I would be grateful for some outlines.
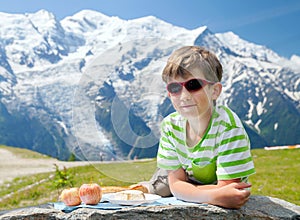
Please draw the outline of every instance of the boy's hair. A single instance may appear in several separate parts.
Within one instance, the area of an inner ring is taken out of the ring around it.
[[[169,58],[165,67],[163,71],[162,76],[163,81],[167,83],[170,78],[174,78],[178,76],[183,77],[181,78],[186,78],[190,75],[198,74],[194,71],[201,71],[204,76],[208,80],[215,82],[220,82],[222,78],[223,71],[222,66],[219,61],[215,54],[214,54],[203,47],[197,46],[185,46],[173,52]]]

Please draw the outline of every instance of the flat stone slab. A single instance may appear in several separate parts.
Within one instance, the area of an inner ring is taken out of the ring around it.
[[[104,210],[89,208],[79,208],[71,212],[67,213],[53,208],[53,204],[46,204],[44,205],[0,212],[0,219],[7,220],[21,219],[40,220],[48,219],[71,220],[82,220],[87,219],[91,220],[102,219],[128,219],[132,220],[137,219],[188,219],[264,219],[300,219],[300,206],[293,204],[277,198],[261,196],[251,196],[248,202],[241,209],[225,209],[217,206],[200,204],[198,205],[181,205],[145,206],[134,207],[126,206],[122,209],[114,210]]]

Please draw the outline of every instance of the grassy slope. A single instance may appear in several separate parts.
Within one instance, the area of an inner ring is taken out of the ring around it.
[[[286,150],[282,150],[266,151],[261,149],[257,149],[252,151],[252,153],[257,173],[250,177],[250,181],[253,185],[252,190],[252,194],[265,195],[280,198],[298,205],[300,205],[300,180],[299,176],[300,170],[300,149]]]
[[[7,150],[9,150],[11,152],[15,155],[23,158],[27,158],[42,159],[51,158],[51,157],[39,153],[34,151],[22,148],[15,147],[11,147],[3,145],[0,145],[0,148]]]
[[[261,195],[265,195],[280,198],[298,205],[300,205],[300,180],[299,176],[300,166],[299,149],[290,150],[268,151],[260,149],[256,149],[252,151],[257,173],[250,177],[250,181],[253,185],[252,190],[252,194]],[[147,161],[142,161],[118,163],[108,163],[71,168],[68,170],[74,176],[74,186],[80,186],[82,183],[95,182],[103,186],[127,186],[133,183],[149,179],[155,169],[156,163],[154,159]],[[0,186],[0,210],[2,210],[57,201],[59,193],[63,189],[56,189],[53,185],[53,180],[46,179],[53,173],[40,174],[21,178],[17,178],[13,181]],[[18,193],[18,197],[15,192],[8,198],[1,201],[1,198],[7,194],[18,190],[35,183],[43,179],[46,181],[31,188]],[[24,154],[25,158],[27,153]]]

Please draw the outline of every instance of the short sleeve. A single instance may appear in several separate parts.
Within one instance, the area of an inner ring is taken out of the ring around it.
[[[244,178],[255,173],[254,165],[251,154],[250,149],[250,142],[247,134],[243,127],[230,127],[223,132],[218,142],[217,175],[218,180],[225,180],[239,178]]]
[[[174,136],[173,132],[172,131],[172,126],[166,120],[162,122],[161,129],[161,135],[157,156],[157,166],[160,168],[168,170],[175,170],[181,168],[181,164],[178,159],[178,154],[177,156],[176,148],[174,142],[174,140],[172,140],[172,136]]]

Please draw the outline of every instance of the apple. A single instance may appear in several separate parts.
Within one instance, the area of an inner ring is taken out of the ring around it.
[[[79,195],[82,202],[88,205],[95,205],[99,203],[102,197],[102,190],[100,186],[98,184],[94,183],[89,183],[91,184],[83,184],[79,189]]]
[[[75,187],[72,188],[64,189],[61,194],[60,197],[60,199],[65,205],[70,206],[74,206],[79,205],[81,204],[81,200],[79,196],[79,188]]]

